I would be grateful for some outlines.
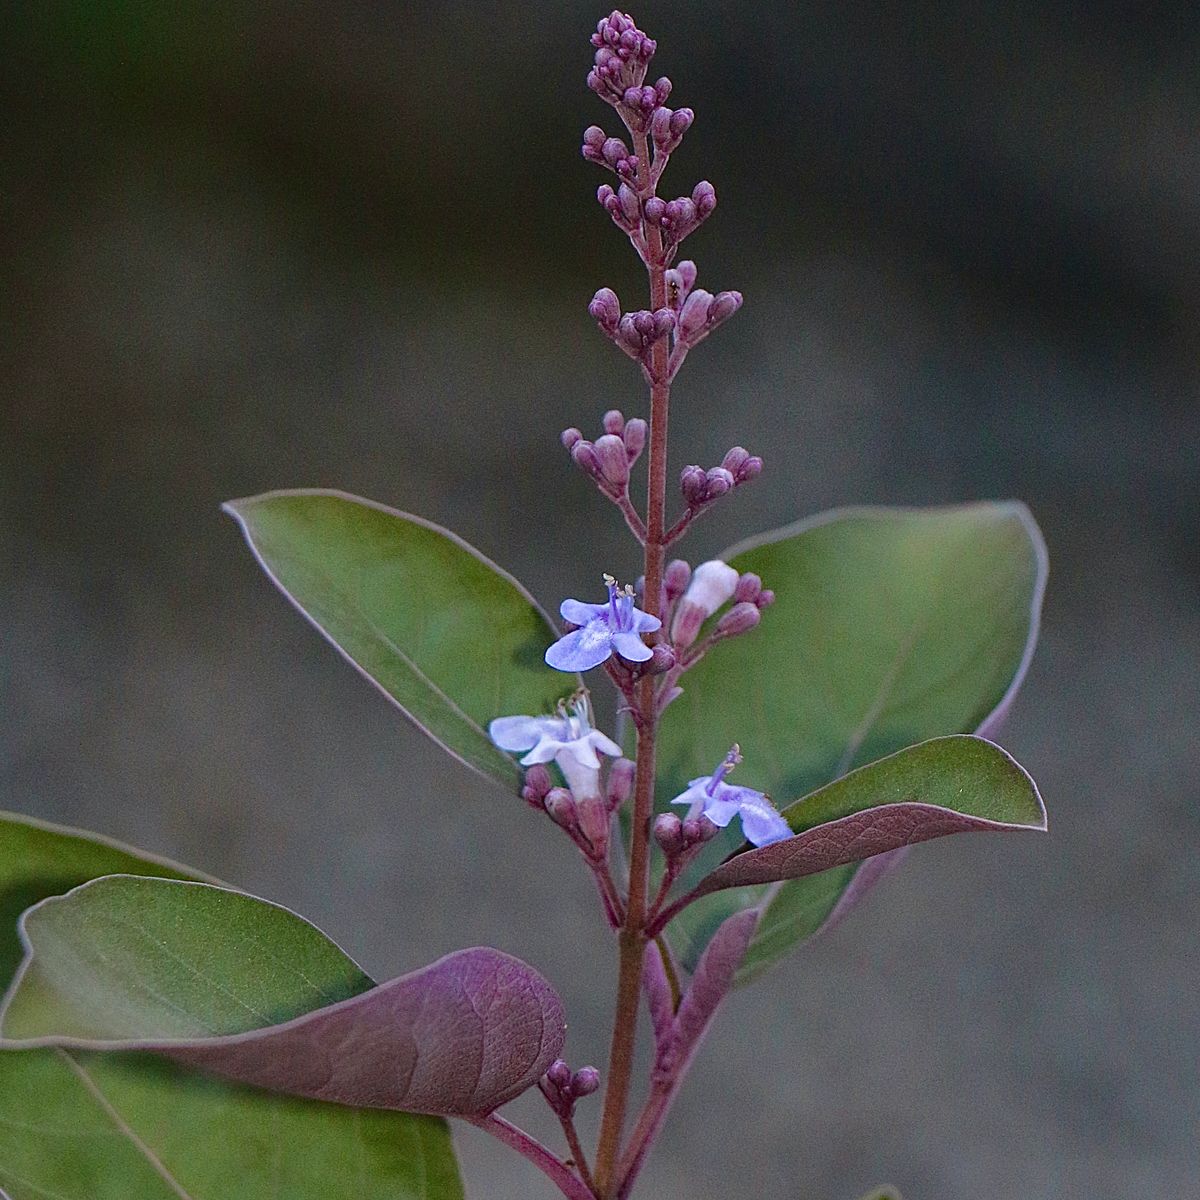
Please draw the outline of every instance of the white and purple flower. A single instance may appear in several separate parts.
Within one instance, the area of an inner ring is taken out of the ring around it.
[[[739,748],[735,745],[712,775],[692,780],[686,790],[673,800],[672,805],[689,805],[685,820],[704,816],[718,827],[726,827],[735,816],[740,816],[744,837],[755,846],[764,846],[793,836],[793,831],[768,798],[762,793],[750,788],[731,785],[725,782],[725,777],[741,759]]]
[[[600,753],[616,758],[621,755],[621,748],[605,734],[592,727],[590,706],[585,693],[574,698],[569,706],[560,703],[557,715],[545,716],[520,715],[497,718],[489,724],[489,736],[495,745],[510,753],[526,752],[520,761],[525,767],[554,761],[562,771],[569,788],[578,797],[599,795]]]
[[[586,603],[571,599],[564,600],[560,608],[561,618],[579,627],[561,638],[546,650],[545,660],[551,667],[566,672],[579,672],[591,669],[606,661],[614,652],[627,661],[644,662],[652,658],[652,651],[642,640],[643,634],[657,631],[661,626],[660,620],[635,607],[632,587],[620,589],[612,576],[605,576],[610,599],[604,604]]]

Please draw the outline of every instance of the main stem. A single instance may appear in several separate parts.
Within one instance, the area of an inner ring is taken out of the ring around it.
[[[654,678],[646,675],[635,685],[639,720],[626,918],[619,935],[618,989],[604,1103],[595,1168],[595,1192],[605,1200],[614,1195],[617,1184],[615,1171],[630,1088],[640,993],[648,899],[650,824],[654,806],[656,711]],[[650,365],[652,378],[645,550],[643,610],[659,618],[665,551],[665,505],[669,395],[667,338],[660,339],[652,348]],[[651,226],[647,231],[651,304],[653,312],[666,306],[667,298],[660,229]],[[632,132],[636,152],[642,165],[642,200],[652,193],[650,149],[645,133]]]

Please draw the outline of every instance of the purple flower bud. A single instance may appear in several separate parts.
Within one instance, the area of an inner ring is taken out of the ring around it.
[[[663,578],[665,591],[668,604],[672,604],[686,589],[690,580],[691,572],[690,566],[685,560],[675,559],[668,563],[665,569]]]
[[[673,648],[665,643],[660,643],[653,648],[651,658],[647,662],[644,668],[647,674],[655,675],[662,674],[670,670],[676,665],[677,657]]]
[[[660,197],[651,197],[645,203],[643,210],[644,219],[650,225],[661,225],[663,220],[666,207],[666,203]]]
[[[521,795],[531,806],[540,809],[544,808],[544,801],[553,785],[549,771],[544,764],[535,764],[526,769]]]
[[[634,463],[641,455],[645,446],[648,433],[647,422],[641,418],[633,418],[626,423],[623,432],[623,439],[630,464]]]
[[[654,88],[656,98],[657,105],[664,105],[671,93],[673,86],[671,81],[668,77],[664,76],[655,81]]]
[[[581,438],[571,446],[570,453],[573,461],[580,469],[593,478],[599,477],[601,473],[600,463],[592,443]]]
[[[598,796],[587,796],[576,800],[578,828],[591,848],[595,859],[603,859],[608,852],[611,815],[607,804]]]
[[[583,136],[583,145],[599,151],[603,146],[606,140],[606,136],[604,130],[600,127],[596,125],[592,125],[585,130]]]
[[[764,589],[760,594],[756,602],[760,609],[764,609],[774,603],[775,597],[773,590],[768,589]]]
[[[552,820],[561,827],[568,830],[573,829],[577,822],[577,810],[575,801],[571,793],[566,788],[554,787],[547,795],[544,802],[545,810]]]
[[[682,822],[676,814],[670,813],[662,813],[655,818],[652,831],[655,841],[669,859],[675,857],[683,847],[684,839],[682,828]]]
[[[596,1093],[600,1085],[600,1075],[597,1069],[591,1066],[585,1066],[574,1073],[570,1083],[570,1090],[573,1096],[580,1098]]]
[[[606,434],[612,434],[621,435],[625,425],[625,421],[623,415],[620,410],[613,409],[605,412],[602,421],[602,426]]]
[[[546,1072],[546,1077],[558,1090],[563,1090],[569,1087],[572,1077],[572,1073],[566,1061],[559,1059],[552,1063]]]
[[[634,314],[633,323],[634,327],[642,339],[650,339],[654,337],[656,327],[655,314],[644,309]]]
[[[620,213],[620,208],[613,188],[607,184],[601,184],[597,190],[597,200],[606,211],[615,216]]]
[[[713,500],[728,493],[734,487],[734,479],[731,473],[723,467],[713,467],[706,474],[706,500]]]
[[[605,140],[601,149],[604,161],[610,166],[615,168],[617,163],[629,157],[629,152],[624,142],[620,138],[612,137]]]
[[[716,627],[717,634],[721,636],[734,636],[751,630],[758,624],[761,618],[760,612],[755,603],[748,601],[737,603],[726,613],[719,620]]]
[[[691,198],[700,221],[707,218],[715,209],[717,203],[715,189],[709,181],[701,181],[694,187]]]
[[[671,109],[664,107],[660,107],[655,110],[649,127],[653,140],[660,145],[669,142],[671,137],[670,124],[673,113]]]
[[[606,781],[605,793],[610,809],[614,810],[626,803],[632,794],[635,780],[635,763],[625,758],[617,758],[610,765]]]
[[[653,339],[657,340],[666,336],[675,328],[676,318],[674,311],[669,308],[660,308],[653,315],[654,324],[653,329]]]
[[[697,210],[695,205],[689,198],[681,197],[667,203],[664,211],[663,218],[664,223],[670,227],[677,237],[681,237],[695,223],[697,216]]]
[[[576,428],[572,427],[565,430],[561,433],[560,438],[563,446],[569,451],[573,448],[575,444],[582,440],[582,432]]]
[[[682,307],[679,319],[679,332],[682,339],[690,345],[706,330],[710,305],[714,298],[707,290],[698,288],[691,291]]]
[[[680,600],[675,612],[671,630],[671,639],[678,651],[688,648],[696,641],[703,623],[710,614],[701,605],[689,600],[686,596]]]
[[[690,292],[695,285],[698,273],[696,265],[693,260],[683,260],[678,265],[676,269],[682,282],[685,293]]]
[[[675,111],[670,117],[670,133],[673,140],[678,142],[692,125],[694,121],[694,111],[689,108],[682,108]]]
[[[745,461],[735,479],[739,484],[751,481],[762,473],[764,463],[761,457],[753,455]]]
[[[740,469],[749,458],[749,452],[742,447],[736,445],[726,453],[720,465],[730,472],[736,480]]]
[[[605,333],[612,337],[620,318],[620,307],[618,298],[613,290],[606,287],[598,290],[589,304],[589,313]]]
[[[630,225],[636,224],[640,217],[640,204],[637,194],[628,184],[622,183],[619,188],[617,194],[623,216]]]
[[[603,435],[594,443],[593,452],[598,462],[599,470],[604,480],[619,494],[623,493],[629,481],[629,461],[623,440],[616,434],[608,433]]]
[[[740,575],[733,597],[735,604],[746,602],[756,602],[762,590],[761,578],[756,573],[748,572]]]
[[[704,502],[707,488],[707,477],[705,471],[697,465],[689,465],[681,471],[680,483],[681,491],[684,501],[691,507],[695,507]]]
[[[734,314],[742,306],[743,300],[742,294],[737,291],[722,291],[715,296],[708,312],[708,323],[710,328],[715,328]]]

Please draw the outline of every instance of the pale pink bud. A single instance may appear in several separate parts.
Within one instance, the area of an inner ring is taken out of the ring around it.
[[[710,501],[728,493],[733,487],[735,482],[731,473],[723,467],[713,467],[706,474],[706,500]]]
[[[681,471],[680,483],[681,491],[684,500],[690,507],[694,507],[704,502],[707,486],[707,477],[705,471],[697,465],[689,465]]]
[[[546,811],[552,820],[561,827],[568,830],[575,828],[577,821],[577,808],[574,798],[568,790],[560,787],[551,789],[544,801]]]
[[[582,440],[582,434],[579,429],[572,427],[561,432],[560,439],[562,444],[568,451],[572,450],[575,444]]]
[[[756,602],[762,590],[762,582],[760,577],[754,573],[747,572],[740,576],[733,598],[735,603],[750,602]]]
[[[733,636],[747,632],[757,626],[761,618],[760,611],[754,602],[746,601],[736,604],[718,620],[716,631],[720,636]]]
[[[610,764],[606,780],[605,793],[610,809],[616,809],[628,801],[633,791],[636,770],[635,763],[626,758],[617,758]]]
[[[647,422],[641,418],[634,418],[626,423],[622,434],[628,458],[631,464],[639,458],[645,446],[648,433]]]
[[[613,409],[606,412],[602,419],[602,426],[606,434],[612,434],[621,435],[625,425],[624,417],[620,410]]]
[[[628,458],[623,440],[615,434],[604,434],[594,443],[593,450],[602,478],[619,492],[623,492],[629,481],[629,465]]]
[[[691,574],[690,566],[685,560],[675,559],[668,563],[665,569],[663,579],[667,603],[672,604],[686,589],[690,580]]]
[[[711,560],[699,565],[693,573],[682,603],[691,603],[702,610],[705,617],[710,616],[733,596],[739,577],[737,570],[720,560]]]
[[[674,858],[683,847],[682,821],[675,813],[662,813],[656,817],[653,826],[653,835],[656,842],[668,858]]]

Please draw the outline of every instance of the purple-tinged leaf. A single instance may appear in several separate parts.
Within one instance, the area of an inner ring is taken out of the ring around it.
[[[534,1084],[562,1049],[565,1028],[561,1001],[545,979],[521,961],[491,949],[467,949],[377,987],[319,930],[287,910],[247,895],[203,884],[111,875],[34,906],[20,920],[26,957],[0,1012],[0,1033],[9,1047],[51,1046],[156,1052],[235,1081],[293,1095],[346,1105],[445,1115],[488,1113]]]
[[[724,889],[796,879],[938,837],[960,832],[1045,830],[1045,810],[1033,779],[1003,749],[981,738],[962,735],[930,740],[861,768],[782,810],[797,836],[737,854],[701,880],[686,899],[694,899]]]

